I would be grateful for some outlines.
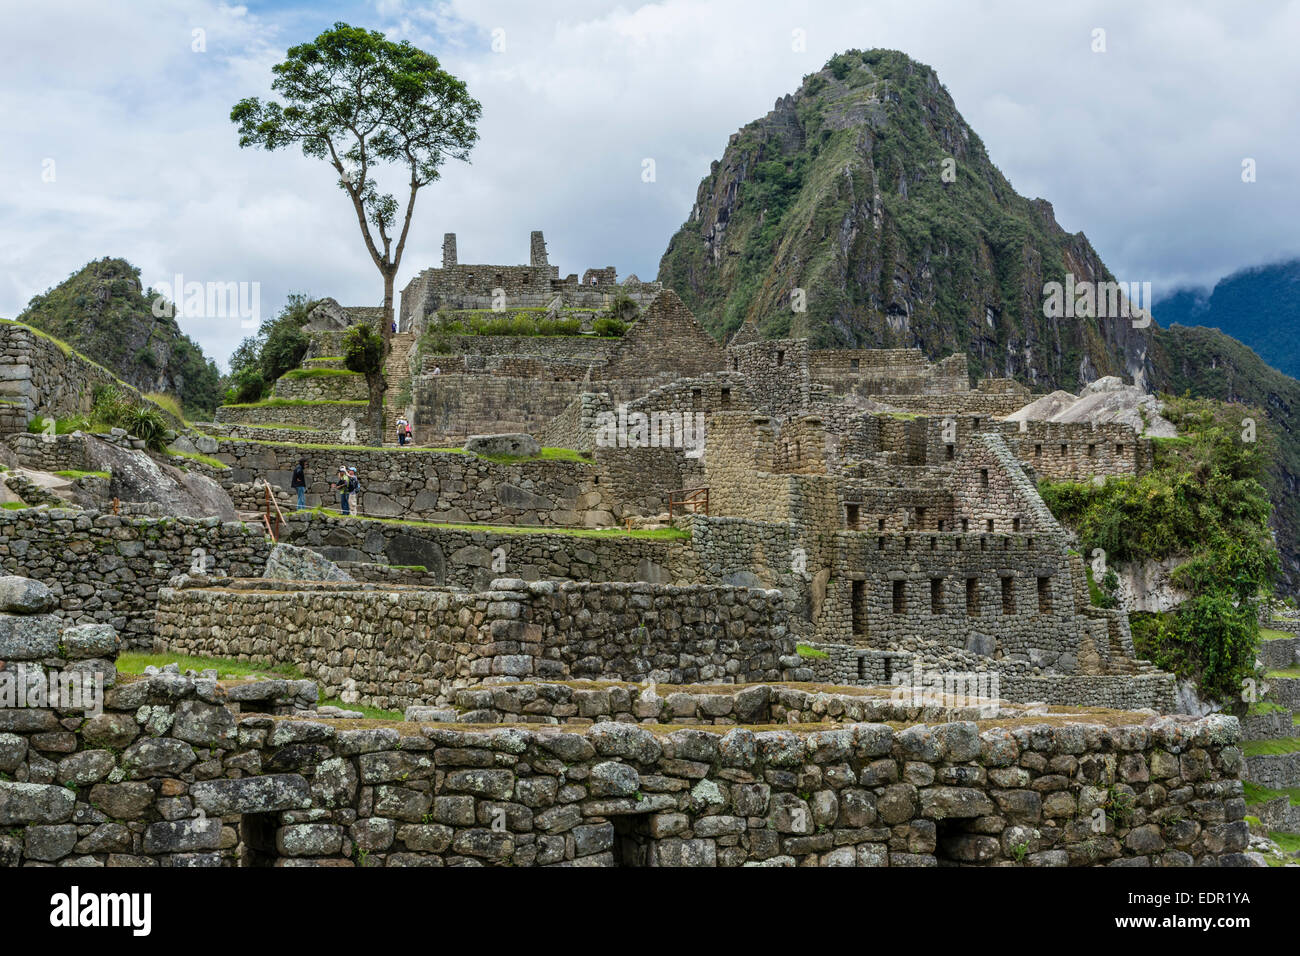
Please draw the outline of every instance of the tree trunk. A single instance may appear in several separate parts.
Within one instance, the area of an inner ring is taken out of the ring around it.
[[[381,331],[383,344],[379,371],[373,376],[367,376],[369,425],[373,442],[377,447],[383,444],[385,436],[385,421],[384,404],[386,399],[387,383],[385,376],[387,361],[391,348],[392,329],[394,318],[394,282],[396,269],[395,265],[383,271],[384,281],[384,310]]]

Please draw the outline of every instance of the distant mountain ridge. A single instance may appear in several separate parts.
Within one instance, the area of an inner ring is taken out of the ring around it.
[[[123,259],[106,257],[91,262],[54,287],[32,298],[25,310],[16,318],[61,340],[100,363],[143,392],[163,392],[178,398],[189,416],[209,416],[221,400],[220,374],[215,364],[205,356],[200,346],[180,329],[173,317],[153,315],[152,298],[141,285],[140,270]]]
[[[1176,290],[1157,301],[1153,310],[1154,316],[1160,323],[1217,328],[1251,348],[1272,367],[1292,377],[1300,377],[1300,258],[1240,270],[1221,279],[1210,289],[1185,288]]]

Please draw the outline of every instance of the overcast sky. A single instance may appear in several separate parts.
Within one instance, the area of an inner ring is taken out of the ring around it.
[[[272,315],[295,290],[359,305],[381,303],[382,281],[362,245],[354,213],[327,166],[295,151],[240,150],[228,113],[238,98],[269,94],[270,69],[291,45],[311,39],[338,19],[413,41],[463,80],[484,108],[472,164],[450,163],[441,181],[421,192],[397,288],[421,269],[439,264],[442,233],[457,232],[461,262],[526,263],[529,230],[542,228],[560,275],[606,265],[653,279],[668,239],[688,214],[699,183],[734,131],[762,114],[838,50],[877,47],[898,49],[933,67],[1018,192],[1050,200],[1064,229],[1085,232],[1119,279],[1169,286],[1208,283],[1229,271],[1300,254],[1300,55],[1300,0],[1225,2],[982,0],[674,0],[644,4],[574,0],[283,2],[257,0],[236,6],[201,0],[0,0],[4,29],[0,37],[0,316],[15,317],[31,296],[61,281],[92,258],[120,255],[142,269],[145,281],[260,282],[262,313]],[[246,332],[237,318],[184,318],[181,326],[221,363]],[[1242,162],[1255,159],[1257,182],[1242,182]],[[641,178],[645,158],[655,160],[655,182]],[[1104,30],[1105,52],[1093,52],[1098,29]]]

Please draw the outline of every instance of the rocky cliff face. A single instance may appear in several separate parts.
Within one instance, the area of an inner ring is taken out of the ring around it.
[[[220,399],[219,372],[194,341],[182,333],[173,317],[153,315],[152,298],[142,287],[138,269],[121,259],[106,258],[91,262],[57,286],[33,298],[19,320],[52,335],[100,363],[143,392],[163,392],[177,397],[191,414],[212,413]]]
[[[1074,389],[1105,374],[1149,382],[1149,330],[1134,329],[1131,319],[1045,318],[1043,287],[1072,273],[1078,283],[1113,279],[1083,234],[1069,235],[1056,223],[1050,203],[1018,196],[990,160],[977,134],[966,124],[933,70],[891,50],[837,55],[764,117],[739,130],[701,184],[689,218],[670,242],[657,277],[678,293],[715,334],[728,334],[750,319],[768,336],[807,336],[816,347],[919,347],[933,357],[964,350],[970,359],[972,373],[1015,377],[1038,387]],[[804,290],[806,310],[798,311],[798,290]]]
[[[737,131],[699,186],[695,203],[661,259],[658,279],[677,292],[716,337],[728,336],[748,321],[765,337],[807,336],[815,347],[920,347],[932,361],[961,350],[967,354],[972,375],[1007,376],[1045,392],[1060,388],[1074,393],[1103,376],[1116,375],[1145,389],[1244,402],[1265,410],[1278,439],[1270,489],[1276,508],[1274,519],[1288,587],[1300,584],[1300,382],[1277,373],[1241,344],[1212,329],[1136,327],[1132,318],[1046,317],[1046,283],[1115,281],[1084,234],[1068,234],[1056,223],[1050,202],[1019,196],[995,166],[932,69],[894,51],[841,53],[775,104],[772,112]]]

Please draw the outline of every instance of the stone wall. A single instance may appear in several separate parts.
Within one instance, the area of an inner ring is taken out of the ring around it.
[[[85,414],[91,410],[95,388],[102,385],[112,385],[138,402],[145,401],[139,391],[121,381],[108,370],[70,349],[66,351],[52,339],[16,322],[0,320],[0,434],[25,431],[29,421],[37,417],[47,417],[55,420]]]
[[[310,404],[277,404],[227,405],[217,406],[216,422],[228,425],[279,425],[302,426],[331,433],[339,440],[341,436],[353,432],[365,433],[367,401],[321,401]],[[352,429],[346,428],[350,421]]]
[[[484,591],[493,579],[506,575],[531,581],[542,580],[605,582],[610,581],[688,584],[697,580],[690,542],[617,536],[603,537],[541,532],[519,533],[463,530],[415,525],[401,525],[355,518],[346,519],[316,514],[290,515],[281,539],[287,543],[313,548],[332,560],[426,567],[434,583]]]
[[[361,702],[385,708],[444,701],[454,688],[480,684],[490,677],[562,679],[652,679],[667,683],[771,681],[782,679],[780,657],[794,652],[779,592],[740,588],[613,583],[572,585],[498,578],[490,592],[463,593],[359,584],[314,587],[295,581],[293,591],[276,582],[212,582],[215,587],[167,587],[158,594],[158,643],[172,653],[292,663],[320,683],[325,694],[356,693]]]
[[[170,673],[116,680],[114,634],[93,629],[46,641],[40,627],[11,628],[5,658],[108,671],[103,713],[67,730],[53,709],[0,710],[0,864],[105,866],[500,865],[623,866],[1248,865],[1239,727],[1234,718],[1154,719],[1145,724],[958,721],[896,728],[884,723],[822,724],[815,730],[643,726],[606,720],[584,728],[483,728],[396,723],[354,728],[345,720],[275,716],[275,711],[313,689],[286,682],[234,683]]]
[[[106,623],[117,629],[128,644],[148,647],[154,634],[154,610],[159,590],[174,575],[189,572],[201,559],[207,572],[244,577],[260,574],[272,546],[260,526],[206,519],[131,517],[63,509],[0,511],[0,567],[6,573],[43,580],[60,600],[59,614],[68,621]]]
[[[370,516],[444,522],[571,526],[594,526],[613,523],[612,506],[598,481],[595,466],[586,462],[541,460],[502,464],[466,454],[419,449],[316,448],[227,439],[220,441],[216,457],[232,467],[222,484],[233,492],[235,487],[263,477],[276,486],[288,490],[294,465],[305,458],[309,505],[338,506],[337,497],[329,488],[340,465],[356,467],[361,488],[361,513]],[[258,501],[247,501],[244,505],[257,508]]]
[[[326,401],[367,401],[368,395],[364,374],[349,372],[344,374],[301,376],[283,376],[276,381],[273,388],[273,397],[293,400]]]

